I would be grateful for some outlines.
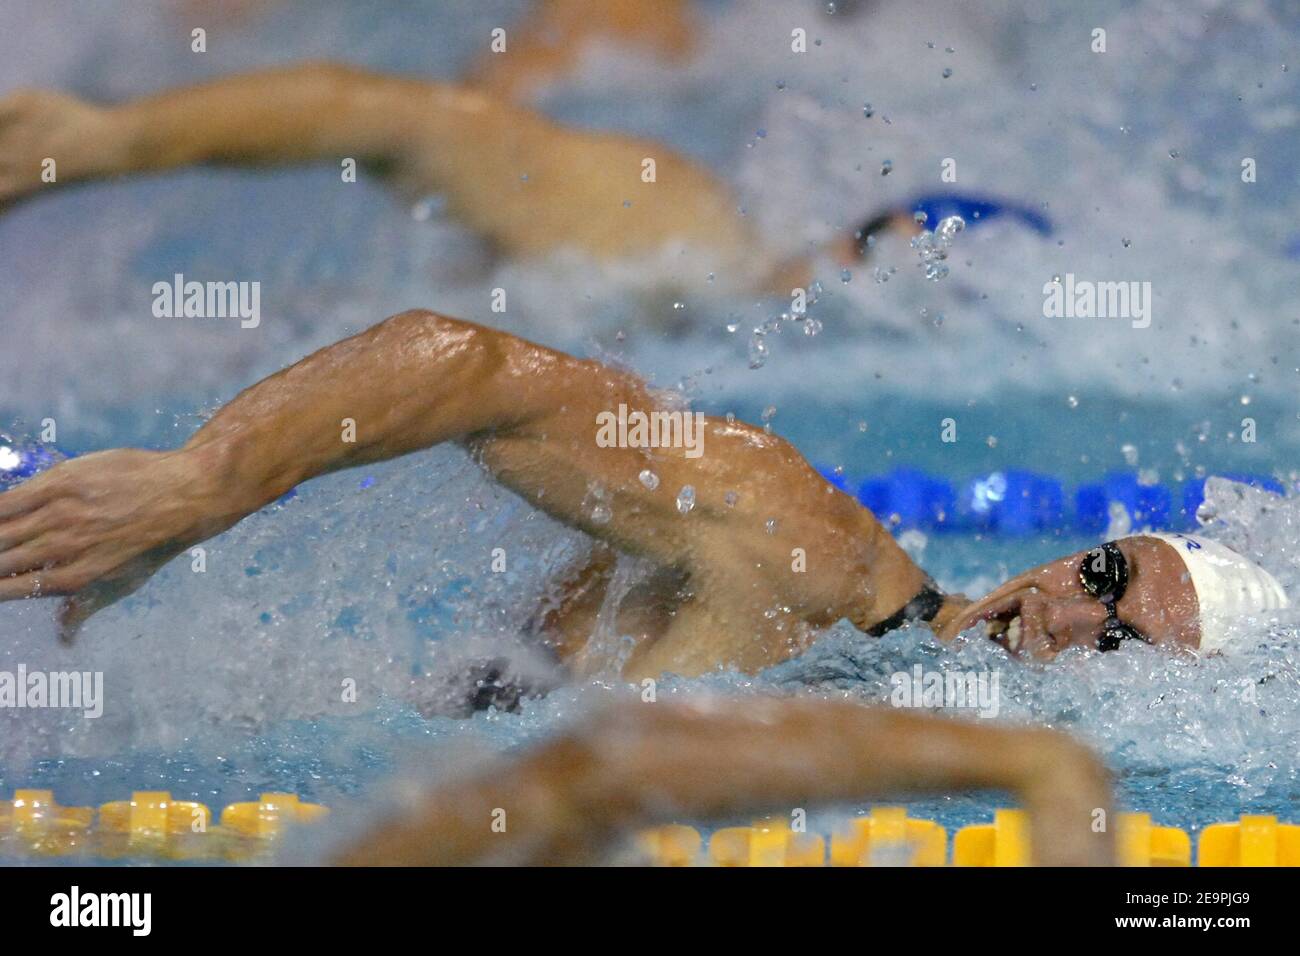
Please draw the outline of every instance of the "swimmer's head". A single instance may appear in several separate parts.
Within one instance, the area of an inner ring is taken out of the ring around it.
[[[834,251],[837,261],[841,264],[847,266],[860,262],[868,257],[871,248],[881,235],[889,233],[911,236],[921,231],[922,227],[913,214],[905,213],[894,209],[873,216],[864,221],[849,235],[844,237],[838,242]]]
[[[1188,535],[1154,534],[1126,537],[1087,552],[1079,552],[1022,573],[970,606],[942,629],[942,636],[950,638],[973,626],[982,626],[987,635],[1016,656],[1049,659],[1069,647],[1080,646],[1107,652],[1134,640],[1171,649],[1185,649],[1204,654],[1221,649],[1235,620],[1287,607],[1288,599],[1276,580],[1256,564],[1216,542]]]

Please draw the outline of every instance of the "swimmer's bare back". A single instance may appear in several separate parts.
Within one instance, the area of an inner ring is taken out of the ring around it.
[[[698,456],[689,448],[604,447],[600,415],[666,410],[665,401],[630,374],[543,347],[501,332],[424,311],[411,310],[318,352],[240,393],[176,451],[113,450],[71,459],[0,496],[0,600],[59,594],[72,596],[60,612],[65,636],[71,636],[86,617],[137,587],[171,557],[227,528],[313,476],[399,456],[443,442],[460,442],[500,482],[537,507],[617,551],[645,559],[660,572],[662,607],[647,607],[630,656],[619,662],[625,678],[652,676],[669,671],[689,676],[722,666],[758,670],[803,650],[822,627],[846,617],[865,629],[897,613],[921,589],[926,577],[868,511],[829,484],[784,440],[744,423],[704,418]],[[587,649],[572,627],[556,645],[573,657]],[[934,621],[939,627],[961,604],[951,598]],[[695,504],[687,511],[678,505],[689,487]]]
[[[1110,811],[1109,777],[1100,762],[1083,747],[1054,731],[958,721],[841,701],[755,699],[615,706],[525,753],[435,789],[397,814],[369,829],[334,854],[332,862],[345,865],[569,865],[596,862],[611,844],[634,828],[678,820],[731,819],[767,812],[788,816],[793,808],[957,790],[992,789],[1013,793],[1028,813],[1033,861],[1039,865],[1113,865],[1113,838],[1106,826],[1098,832],[1094,821]]]
[[[97,106],[63,94],[41,91],[16,92],[0,100],[0,204],[57,184],[203,164],[268,165],[329,161],[342,169],[346,159],[385,176],[407,196],[444,195],[449,213],[512,256],[537,256],[570,246],[603,261],[657,255],[675,247],[692,250],[692,269],[766,282],[773,274],[728,189],[701,166],[657,142],[560,126],[535,112],[468,88],[381,74],[329,63],[305,64],[231,76],[114,106]]]

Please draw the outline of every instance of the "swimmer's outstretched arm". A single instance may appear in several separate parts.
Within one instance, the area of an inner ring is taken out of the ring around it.
[[[1057,732],[962,722],[845,702],[748,698],[692,704],[641,704],[611,708],[578,729],[462,781],[448,783],[349,844],[332,859],[346,865],[573,864],[587,862],[632,828],[670,821],[727,818],[770,812],[787,817],[795,807],[967,789],[997,789],[1015,794],[1029,814],[1034,861],[1040,865],[1105,865],[1113,863],[1113,838],[1093,830],[1100,811],[1109,819],[1110,797],[1107,771],[1089,751]]]
[[[350,156],[361,163],[394,164],[402,160],[422,131],[454,132],[453,113],[467,111],[454,88],[391,77],[329,63],[304,64],[225,77],[112,106],[98,106],[54,91],[18,91],[0,101],[0,200],[66,181],[162,170],[199,163],[274,164]],[[43,157],[54,158],[56,178],[51,184],[41,177]]]
[[[725,597],[707,628],[718,636],[694,658],[653,658],[648,668],[698,672],[725,660],[753,670],[768,661],[747,659],[755,627],[777,606],[780,620],[830,623],[847,615],[864,627],[889,617],[918,591],[925,576],[867,511],[828,485],[788,443],[746,424],[685,416],[675,447],[612,447],[601,420],[621,412],[662,412],[671,406],[629,374],[486,328],[422,311],[411,311],[326,348],[242,392],[177,451],[114,450],[72,459],[0,496],[0,600],[55,594],[75,595],[61,611],[66,636],[90,614],[135,588],[172,556],[234,524],[309,478],[456,440],[470,449],[496,478],[544,511],[618,548],[713,583],[709,593]],[[695,506],[685,515],[679,502],[690,487]]]
[[[728,189],[702,167],[659,143],[559,126],[539,114],[471,89],[329,63],[307,63],[225,77],[113,106],[98,106],[52,91],[21,91],[0,99],[0,204],[52,185],[201,164],[268,165],[328,160],[341,170],[347,159],[383,175],[410,196],[444,193],[449,213],[511,254],[532,255],[571,245],[601,259],[656,252],[668,241],[686,242],[717,257],[699,262],[699,274],[742,266],[760,275],[767,267]],[[656,161],[654,183],[641,181],[645,158]]]

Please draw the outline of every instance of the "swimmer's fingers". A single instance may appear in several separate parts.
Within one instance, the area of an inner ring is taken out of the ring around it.
[[[82,626],[91,616],[136,591],[172,556],[170,552],[159,551],[140,559],[114,573],[113,577],[96,580],[68,597],[62,602],[57,617],[60,640],[67,645],[73,643]]]
[[[60,465],[56,465],[53,469],[16,487],[0,494],[0,547],[4,546],[6,539],[5,520],[26,514],[50,502],[60,495],[63,490],[62,475],[60,471]]]
[[[53,534],[45,534],[21,545],[0,552],[0,578],[36,571],[67,561],[70,543]]]
[[[9,553],[63,528],[69,524],[71,509],[68,504],[62,504],[55,496],[35,498],[36,503],[26,512],[17,514],[7,520],[0,516],[0,559],[7,557]],[[54,558],[67,561],[69,554],[59,554]],[[65,545],[75,544],[70,540],[64,540]],[[11,570],[0,572],[11,574],[15,572]]]
[[[98,576],[92,567],[83,563],[73,565],[39,570],[0,579],[0,602],[33,598],[71,595],[85,587]]]
[[[21,548],[41,536],[58,523],[45,513],[48,509],[41,508],[33,512],[8,521],[0,521],[0,556],[4,556],[13,550]],[[2,573],[14,573],[11,571]]]
[[[143,581],[136,582],[122,581],[103,581],[91,585],[66,598],[61,604],[57,616],[58,629],[60,641],[65,644],[72,644],[84,623],[94,614],[119,600],[138,588]]]
[[[100,154],[114,143],[106,112],[73,96],[47,90],[20,90],[0,99],[0,202],[33,192],[45,186],[90,174],[101,165]]]

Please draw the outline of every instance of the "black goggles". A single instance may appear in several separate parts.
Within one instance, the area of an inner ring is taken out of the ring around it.
[[[1123,641],[1132,639],[1150,643],[1149,639],[1136,629],[1120,621],[1117,614],[1116,604],[1125,594],[1129,580],[1129,570],[1126,558],[1115,542],[1108,542],[1084,554],[1079,573],[1080,582],[1086,592],[1102,602],[1108,612],[1097,645],[1099,652],[1108,652],[1118,649]]]

